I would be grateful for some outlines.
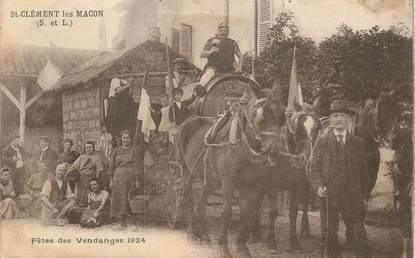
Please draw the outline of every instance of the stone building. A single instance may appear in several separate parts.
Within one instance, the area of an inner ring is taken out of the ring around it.
[[[152,42],[148,40],[131,49],[120,50],[104,53],[79,66],[65,75],[59,83],[59,91],[62,92],[62,105],[63,137],[71,139],[79,146],[89,140],[96,142],[100,136],[104,131],[105,108],[104,101],[108,97],[110,82],[115,77],[120,76],[117,72],[121,66],[126,65],[130,66],[132,70],[131,74],[137,78],[134,82],[132,93],[134,101],[138,106],[130,112],[137,112],[140,99],[142,86],[146,85],[150,97],[152,108],[160,107],[160,95],[165,93],[165,79],[167,74],[166,45],[159,42]],[[187,63],[186,71],[194,75],[201,71],[190,63]],[[180,56],[169,48],[171,60]],[[145,73],[148,73],[148,80],[144,81]]]
[[[93,50],[69,49],[56,47],[52,49],[47,46],[33,46],[15,45],[11,46],[3,45],[0,52],[0,113],[1,117],[0,122],[0,131],[1,147],[4,147],[9,142],[10,138],[19,134],[19,132],[23,132],[24,136],[24,147],[30,152],[35,154],[38,150],[38,140],[40,135],[45,135],[49,136],[54,149],[58,149],[58,146],[62,137],[61,102],[59,93],[55,91],[44,92],[37,83],[37,79],[40,73],[44,68],[48,60],[52,61],[62,72],[66,72],[96,56],[100,52]]]

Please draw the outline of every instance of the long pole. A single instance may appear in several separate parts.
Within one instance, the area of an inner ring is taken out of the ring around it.
[[[224,0],[224,23],[229,26],[229,0]]]
[[[0,90],[0,150],[2,150],[2,141],[3,137],[2,132],[2,112],[3,114],[2,109],[2,96],[3,94]],[[2,167],[2,160],[0,157],[0,167]]]
[[[19,135],[22,142],[24,143],[25,133],[25,129],[26,123],[25,125],[26,117],[26,103],[27,91],[27,87],[26,85],[22,85],[20,88],[21,92],[20,99],[20,120]]]
[[[170,53],[169,48],[167,42],[167,36],[166,38],[165,44],[166,46],[166,62],[168,74],[167,73],[168,79],[168,89],[169,101],[169,105],[172,106],[173,102],[173,82],[171,66]]]
[[[255,37],[254,44],[254,54],[255,56],[259,56],[258,41],[258,23],[259,25],[258,18],[258,0],[255,0],[254,3],[254,13],[255,11],[254,18],[254,39]]]
[[[173,112],[173,117],[174,123],[176,122],[176,118],[173,103],[173,97],[174,99],[173,93],[173,89],[174,87],[173,82],[173,78],[171,66],[170,53],[169,48],[167,42],[167,36],[166,39],[166,63],[168,72],[167,77],[168,75],[168,86],[169,104],[170,108],[172,108]]]

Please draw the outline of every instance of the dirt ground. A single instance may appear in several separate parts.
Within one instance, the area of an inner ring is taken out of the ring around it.
[[[121,229],[118,224],[105,225],[96,229],[82,229],[77,225],[70,225],[62,227],[44,227],[37,221],[32,219],[6,220],[0,221],[0,258],[88,258],[92,257],[107,258],[137,257],[150,258],[166,257],[173,258],[204,258],[217,257],[217,243],[219,224],[219,216],[209,216],[208,220],[213,246],[204,246],[187,239],[185,230],[170,230],[165,223],[153,222],[146,226],[141,225],[135,226],[130,226],[126,229]],[[249,243],[249,247],[253,257],[263,258],[268,257],[319,257],[320,232],[319,227],[319,217],[317,212],[312,212],[309,216],[312,235],[309,239],[300,239],[302,251],[294,253],[289,253],[288,231],[289,225],[287,216],[281,216],[277,218],[275,230],[277,247],[277,251],[270,251],[261,243]],[[399,230],[395,228],[391,228],[367,226],[368,234],[375,258],[394,258],[399,257],[401,246],[401,236]],[[230,237],[230,251],[235,255],[235,239],[236,223],[234,221]],[[340,225],[340,240],[344,242],[344,225]],[[83,243],[84,238],[88,241],[109,241],[109,243]],[[210,208],[208,214],[218,214],[216,208]],[[265,223],[262,227],[263,239],[266,233]],[[350,253],[345,253],[342,257],[355,257]],[[115,243],[122,240],[122,243]],[[110,241],[114,241],[111,245]]]

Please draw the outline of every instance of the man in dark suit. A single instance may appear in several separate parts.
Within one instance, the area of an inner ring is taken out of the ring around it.
[[[58,159],[58,156],[55,150],[54,150],[48,145],[50,144],[49,140],[46,136],[42,136],[39,141],[39,145],[41,149],[41,152],[38,160],[41,161],[45,162],[48,171],[55,171]]]
[[[334,100],[330,107],[330,128],[318,137],[314,151],[312,155],[309,173],[309,177],[311,185],[315,193],[320,197],[321,203],[321,208],[320,212],[322,233],[322,252],[327,252],[328,257],[340,257],[340,248],[338,239],[339,215],[340,213],[346,225],[351,231],[353,242],[353,247],[357,257],[370,257],[370,249],[369,244],[364,226],[364,217],[367,210],[367,201],[369,197],[367,158],[365,151],[364,145],[361,139],[351,134],[347,131],[351,118],[355,113],[348,108],[348,103],[342,100]]]
[[[16,136],[18,137],[13,138],[9,145],[5,147],[2,151],[2,165],[8,167],[12,169],[12,181],[13,185],[16,195],[16,197],[23,193],[25,174],[26,152],[21,145],[20,137]]]

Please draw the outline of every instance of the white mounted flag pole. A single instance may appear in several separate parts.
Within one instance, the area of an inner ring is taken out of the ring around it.
[[[289,92],[288,96],[287,111],[292,112],[296,111],[295,110],[295,104],[300,105],[298,106],[303,106],[303,99],[301,87],[298,81],[297,66],[296,59],[295,54],[296,56],[296,46],[294,46],[293,56],[292,67],[290,78]]]
[[[48,40],[49,42],[49,47],[47,57],[47,62],[45,66],[41,72],[40,72],[38,77],[37,80],[38,85],[42,88],[43,91],[49,91],[53,89],[59,80],[64,74],[53,62],[53,54],[57,51],[55,46],[47,36],[43,34]]]
[[[147,92],[146,86],[148,78],[148,72],[146,72],[143,85],[141,92],[140,102],[137,116],[137,120],[143,121],[142,122],[141,130],[144,135],[144,138],[145,142],[149,143],[150,133],[151,130],[155,130],[156,128],[154,121],[151,116],[151,105],[150,98]]]

